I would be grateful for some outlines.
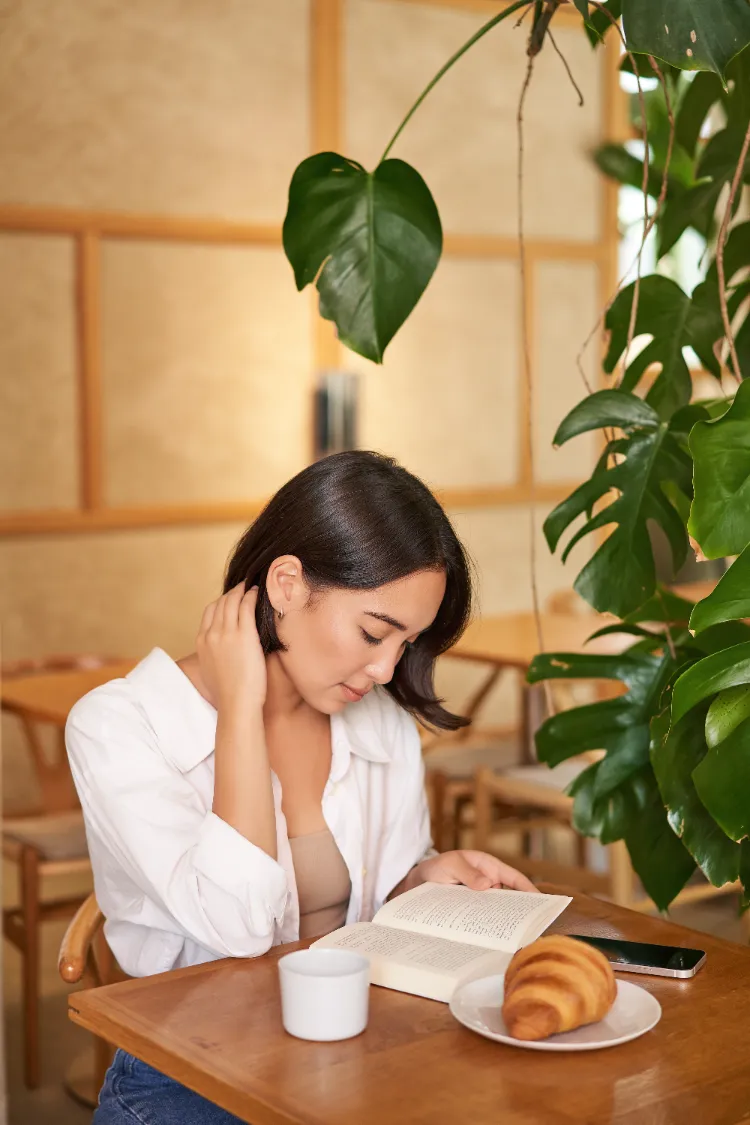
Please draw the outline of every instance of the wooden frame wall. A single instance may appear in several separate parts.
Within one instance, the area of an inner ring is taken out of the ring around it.
[[[0,537],[251,520],[263,507],[266,497],[257,500],[125,507],[107,507],[103,494],[103,444],[100,327],[101,249],[104,239],[223,245],[281,246],[279,226],[229,222],[206,218],[186,218],[0,204],[0,232],[70,235],[76,247],[77,360],[80,431],[79,463],[80,491],[78,508],[0,512]],[[311,0],[311,134],[313,151],[341,149],[344,0]],[[602,231],[595,242],[526,239],[529,306],[533,326],[536,268],[541,261],[588,261],[598,265],[601,308],[610,298],[616,286],[619,238],[617,220],[617,185],[602,178]],[[532,487],[526,442],[521,442],[516,483],[507,486],[442,490],[439,497],[448,508],[483,508],[530,501],[554,502],[566,496],[579,481]],[[604,96],[601,117],[603,139],[623,139],[628,136],[626,99],[619,86],[619,44],[611,34],[601,56]],[[445,234],[444,253],[453,257],[516,260],[519,246],[512,237]],[[341,349],[331,324],[315,314],[313,318],[313,366],[310,389],[318,371],[341,366]],[[418,3],[472,10],[490,16],[499,6],[492,0],[398,0],[403,3]],[[557,17],[580,26],[580,17],[572,6],[560,10]],[[526,430],[526,397],[519,394],[519,433]]]

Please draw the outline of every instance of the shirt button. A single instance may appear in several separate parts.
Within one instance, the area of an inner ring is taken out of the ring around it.
[[[330,790],[331,794],[335,794],[338,790],[338,783],[333,783]]]
[[[365,877],[367,876],[367,869],[368,868],[364,867],[362,869],[362,876]]]

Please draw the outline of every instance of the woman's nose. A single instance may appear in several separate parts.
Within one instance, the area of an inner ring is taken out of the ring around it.
[[[365,674],[377,684],[384,685],[390,682],[393,677],[396,661],[395,659],[390,659],[382,658],[376,663],[369,664],[365,669]]]

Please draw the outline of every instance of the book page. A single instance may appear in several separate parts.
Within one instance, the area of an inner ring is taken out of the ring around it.
[[[504,972],[510,955],[488,952],[484,948],[438,937],[430,937],[371,923],[357,923],[335,931],[313,943],[313,947],[346,949],[366,957],[370,963],[371,983],[447,1002],[459,981]]]
[[[499,889],[475,891],[463,886],[426,883],[385,904],[375,917],[374,923],[425,935],[459,941],[463,940],[484,948],[512,952],[539,936],[572,900],[568,897]]]

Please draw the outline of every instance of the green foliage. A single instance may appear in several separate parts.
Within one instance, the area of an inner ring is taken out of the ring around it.
[[[745,0],[678,0],[622,0],[623,25],[628,46],[635,52],[654,55],[658,59],[687,70],[693,69],[713,71],[725,79],[729,62],[750,40],[750,7]]]
[[[287,215],[283,230],[284,249],[294,270],[298,290],[315,281],[320,297],[320,315],[336,322],[341,341],[373,362],[381,362],[385,348],[419,300],[438,263],[442,248],[442,230],[437,209],[423,178],[403,160],[385,160],[370,174],[360,165],[334,153],[322,153],[308,158],[298,167],[291,182]]]
[[[567,654],[541,655],[535,658],[527,677],[530,683],[558,679],[601,678],[620,680],[627,689],[624,695],[567,710],[548,719],[535,734],[538,758],[552,766],[585,750],[606,750],[603,759],[590,766],[577,778],[570,791],[574,798],[574,823],[581,833],[600,837],[604,843],[625,839],[637,874],[660,909],[666,908],[693,872],[695,863],[670,827],[650,759],[650,722],[669,680],[675,673],[676,663],[659,636],[649,633],[646,641],[619,656]]]
[[[629,363],[620,383],[622,391],[634,391],[651,365],[660,364],[660,372],[646,395],[646,399],[662,418],[669,418],[681,407],[687,405],[692,395],[692,380],[684,354],[684,347],[692,346],[708,370],[718,377],[720,370],[712,346],[724,334],[718,303],[706,305],[703,288],[691,299],[672,280],[654,274],[641,281],[635,329],[635,336],[649,335],[652,339]],[[612,373],[622,358],[626,347],[635,286],[631,284],[620,292],[607,314],[605,324],[611,335],[604,366],[605,372]]]
[[[719,623],[750,617],[750,546],[745,548],[722,577],[713,591],[704,599],[695,606],[690,618],[690,628],[697,633]]]
[[[746,720],[738,726],[722,741],[710,749],[703,760],[693,771],[693,778],[698,796],[710,815],[731,840],[742,841],[750,831],[750,720]]]
[[[718,886],[739,876],[750,905],[750,631],[750,500],[750,391],[741,378],[750,372],[750,222],[733,227],[725,249],[726,302],[735,337],[739,387],[731,403],[720,397],[691,405],[692,381],[684,349],[693,348],[704,368],[719,379],[727,355],[718,268],[709,260],[705,279],[690,295],[660,275],[641,279],[635,329],[641,351],[625,355],[635,291],[631,285],[618,295],[605,317],[610,336],[604,367],[620,384],[588,396],[563,419],[554,441],[559,445],[584,432],[603,431],[605,448],[590,478],[550,513],[543,527],[552,551],[570,530],[563,557],[583,538],[609,528],[574,583],[589,604],[622,619],[598,633],[630,633],[635,643],[621,656],[546,654],[533,662],[529,680],[617,678],[626,693],[550,717],[536,734],[540,758],[553,765],[588,749],[604,751],[603,757],[582,771],[572,788],[577,828],[606,842],[623,839],[646,890],[661,909],[668,906],[697,866]],[[528,50],[532,57],[542,49],[557,8],[537,0],[517,0],[487,21],[441,68],[406,114],[373,172],[336,153],[321,153],[302,162],[292,178],[283,242],[299,288],[316,283],[322,315],[334,321],[342,342],[376,362],[418,301],[436,268],[443,247],[440,220],[428,188],[415,168],[387,156],[405,125],[436,83],[477,40],[518,10],[530,10]],[[662,85],[644,93],[650,169],[646,189],[653,202],[659,197],[671,146],[664,206],[657,217],[657,253],[664,256],[690,227],[711,241],[717,230],[717,213],[734,176],[750,115],[750,0],[607,0],[605,6],[574,0],[592,44],[598,44],[621,16],[638,74],[653,76],[649,55],[660,61],[675,117],[674,138]],[[650,530],[656,523],[668,538],[675,573],[687,555],[689,533],[708,557],[739,556],[712,594],[696,606],[657,585]],[[594,156],[604,174],[640,190],[643,174],[637,146],[606,144]],[[633,99],[635,122],[640,125],[640,99]],[[750,182],[750,160],[741,171],[743,183]],[[699,71],[690,81],[681,71]]]
[[[694,479],[695,495],[689,522],[689,532],[707,558],[718,558],[741,553],[750,539],[750,381],[740,385],[730,408],[718,420],[697,422],[690,435],[690,447],[694,462]]]
[[[651,760],[671,828],[680,839],[710,882],[718,886],[735,881],[739,873],[739,848],[726,835],[703,804],[697,792],[693,778],[693,771],[704,761],[707,751],[703,730],[703,714],[688,717],[671,725],[668,706],[652,722]]]
[[[621,390],[595,392],[572,410],[556,432],[555,445],[560,445],[576,435],[599,428],[615,427],[623,434],[607,446],[617,464],[600,464],[593,476],[553,510],[545,521],[544,531],[550,550],[555,551],[563,533],[580,515],[588,515],[584,525],[571,537],[562,556],[565,562],[573,546],[586,535],[610,525],[616,526],[576,578],[575,588],[594,608],[621,616],[634,610],[653,594],[656,586],[654,556],[647,524],[651,519],[663,529],[671,546],[676,570],[686,558],[687,540],[683,519],[663,488],[668,479],[687,503],[691,494],[691,460],[681,445],[678,414],[674,423],[664,422],[648,403]],[[593,515],[593,505],[612,492],[617,497]]]

